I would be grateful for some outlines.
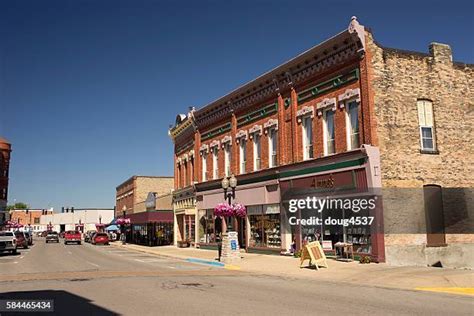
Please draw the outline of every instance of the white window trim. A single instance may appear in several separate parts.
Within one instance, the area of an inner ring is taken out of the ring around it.
[[[245,168],[242,168],[244,163],[246,164],[246,152],[247,140],[246,138],[242,138],[243,141],[240,141],[239,146],[239,168],[240,174],[244,174],[246,172]]]
[[[212,151],[213,170],[213,179],[218,179],[218,146],[214,146],[216,147],[213,147],[211,151]]]
[[[349,114],[349,104],[353,102],[356,102],[358,106],[358,113],[360,110],[360,102],[353,98],[346,101],[345,102],[345,111],[346,131],[346,138],[347,150],[349,151],[357,148],[352,148],[351,133],[352,126],[351,125]],[[359,123],[359,135],[360,133],[360,121]]]
[[[422,127],[420,124],[419,128],[420,138],[420,142],[421,150],[426,151],[430,151],[434,152],[437,150],[436,147],[436,143],[434,126],[423,125]],[[425,148],[423,144],[423,139],[422,128],[430,128],[431,130],[433,146],[432,148]]]
[[[231,172],[230,172],[231,154],[231,144],[229,143],[224,143],[224,161],[225,175],[226,177],[230,176]]]
[[[434,117],[434,114],[433,101],[421,99],[416,101],[417,110],[419,112],[418,107],[420,103],[423,104],[423,112],[425,124],[422,125],[420,120],[419,113],[418,114],[419,131],[420,147],[422,151],[431,152],[435,152],[437,151],[436,140],[436,133]],[[433,147],[431,148],[425,148],[423,144],[423,136],[422,129],[425,128],[430,128],[432,137]],[[431,125],[427,124],[426,123],[426,104],[429,104],[431,108]]]
[[[329,154],[328,151],[328,132],[327,117],[327,113],[330,111],[334,113],[334,109],[328,109],[323,112],[323,141],[324,145],[323,148],[324,152],[324,156],[333,155],[334,153]],[[333,126],[335,123],[335,114],[333,117]]]
[[[278,136],[277,127],[272,127],[274,128],[268,128],[268,149],[269,147],[268,154],[269,168],[271,168],[276,167],[276,163],[274,166],[272,156],[274,150],[278,155],[278,148],[273,148],[273,139],[272,134],[273,130],[275,132],[274,136],[277,140],[277,145],[278,143]]]
[[[207,152],[202,152],[202,182],[207,181]]]
[[[261,162],[261,135],[256,133],[253,136],[253,169],[254,171],[258,171],[262,169]],[[257,152],[258,152],[257,148],[259,148],[260,153],[260,157],[257,156]],[[260,164],[259,168],[257,165],[259,160]],[[258,146],[257,143],[257,138],[258,140]]]
[[[313,116],[311,115],[306,115],[301,117],[302,137],[303,156],[303,160],[308,160],[313,158],[310,158],[310,153],[307,149],[306,140],[306,135],[307,135],[305,122],[308,117],[311,124],[311,137],[312,139],[314,135],[312,134],[314,133],[313,128]],[[314,147],[314,145],[311,138],[310,145],[311,143]]]

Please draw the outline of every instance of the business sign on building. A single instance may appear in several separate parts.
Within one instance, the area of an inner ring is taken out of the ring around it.
[[[156,199],[157,193],[155,192],[149,192],[145,201],[145,206],[147,210],[155,210],[156,208]]]

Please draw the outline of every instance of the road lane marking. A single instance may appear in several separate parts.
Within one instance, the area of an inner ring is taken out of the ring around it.
[[[101,267],[99,265],[88,261],[86,261],[87,263],[97,267]]]
[[[68,251],[68,254],[72,255],[72,252]]]
[[[435,292],[442,293],[446,293],[463,295],[474,296],[474,288],[470,288],[466,287],[465,288],[461,287],[418,287],[414,290],[425,291]]]

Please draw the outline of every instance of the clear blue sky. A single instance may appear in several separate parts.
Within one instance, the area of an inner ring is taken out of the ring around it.
[[[13,146],[9,200],[25,201],[33,207],[61,206],[90,207],[114,207],[115,186],[133,175],[172,175],[172,143],[167,134],[168,126],[179,112],[186,112],[189,105],[200,107],[347,27],[352,15],[356,15],[361,24],[372,28],[377,40],[385,46],[427,52],[430,41],[449,43],[453,48],[455,60],[474,63],[473,30],[474,7],[471,1],[431,1],[424,3],[417,1],[325,1],[319,4],[314,1],[143,1],[139,0],[81,1],[10,1],[2,0],[0,7],[0,134],[10,140]]]

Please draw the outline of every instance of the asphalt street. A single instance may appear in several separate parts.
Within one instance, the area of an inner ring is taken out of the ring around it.
[[[34,246],[27,250],[22,250],[15,256],[0,254],[0,299],[55,299],[55,314],[60,315],[252,315],[288,315],[292,314],[307,315],[373,314],[382,315],[474,315],[474,301],[472,297],[447,294],[399,290],[338,283],[318,282],[272,276],[263,276],[151,255],[107,246],[50,244],[45,244],[43,239],[37,238]]]

